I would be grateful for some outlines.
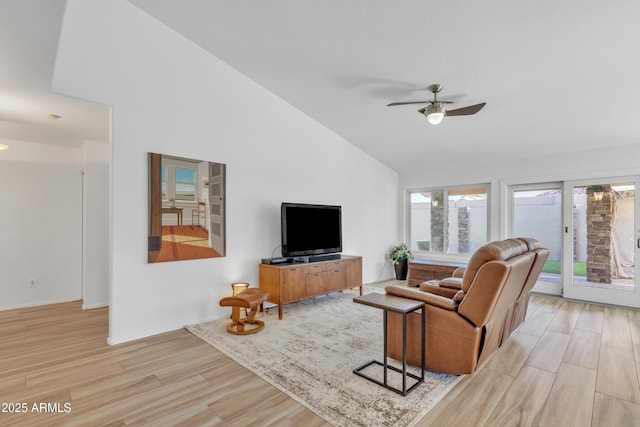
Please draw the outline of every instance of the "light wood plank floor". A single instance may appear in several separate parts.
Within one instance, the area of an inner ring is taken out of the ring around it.
[[[185,330],[179,330],[115,346],[107,346],[108,309],[81,310],[81,302],[74,302],[0,312],[0,425],[5,426],[163,426],[327,426],[326,421]],[[417,426],[538,426],[631,426],[640,424],[640,312],[533,296],[526,321],[503,347],[475,375],[467,376],[429,413],[419,422]]]

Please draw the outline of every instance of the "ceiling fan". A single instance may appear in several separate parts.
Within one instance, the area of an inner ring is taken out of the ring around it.
[[[454,102],[450,101],[442,101],[437,99],[437,95],[442,89],[442,85],[438,84],[434,84],[428,87],[428,90],[432,92],[434,96],[434,100],[420,101],[398,102],[391,103],[386,106],[393,106],[413,104],[430,104],[425,107],[417,111],[425,115],[431,124],[435,125],[440,123],[445,116],[456,116],[471,115],[476,113],[482,109],[487,103],[483,103],[452,110],[447,110],[446,105]]]

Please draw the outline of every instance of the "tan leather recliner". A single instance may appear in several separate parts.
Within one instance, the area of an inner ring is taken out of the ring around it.
[[[531,275],[538,254],[529,248],[537,246],[533,239],[508,239],[487,244],[475,251],[461,277],[421,285],[421,289],[395,285],[386,288],[387,293],[425,302],[425,369],[448,374],[469,374],[500,346],[505,338],[506,331],[512,331],[516,315],[516,301],[525,297],[523,290],[531,279],[534,284],[538,273]],[[420,314],[410,314],[407,319],[407,362],[414,365],[420,365]],[[402,343],[401,315],[388,313],[387,352],[389,357],[401,359]]]
[[[503,339],[506,340],[517,327],[525,320],[530,294],[549,255],[549,250],[541,247],[540,242],[534,238],[520,237],[516,239],[527,245],[528,250],[535,253],[535,260],[518,298],[509,306]],[[452,298],[458,290],[462,289],[462,279],[466,269],[465,266],[457,269],[453,272],[452,277],[440,281],[432,280],[419,285],[420,290]]]

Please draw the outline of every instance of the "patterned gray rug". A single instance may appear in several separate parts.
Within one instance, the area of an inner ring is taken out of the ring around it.
[[[354,374],[353,369],[373,359],[383,361],[382,310],[352,302],[355,293],[343,292],[285,306],[283,320],[278,320],[276,307],[272,308],[259,315],[266,325],[265,329],[257,334],[241,336],[228,334],[224,326],[231,320],[227,318],[187,327],[191,332],[278,388],[334,425],[339,426],[412,426],[430,410],[461,377],[426,372],[425,382],[406,397],[397,394]],[[369,375],[378,376],[378,368],[372,366]],[[364,293],[380,291],[374,288],[366,288]],[[390,374],[390,378],[395,379],[399,374]],[[409,371],[418,374],[417,370]]]

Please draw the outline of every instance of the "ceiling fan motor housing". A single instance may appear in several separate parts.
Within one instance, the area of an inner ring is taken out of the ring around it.
[[[438,102],[433,102],[429,104],[424,112],[425,115],[431,124],[439,124],[444,117],[446,113],[446,108],[444,103]]]

